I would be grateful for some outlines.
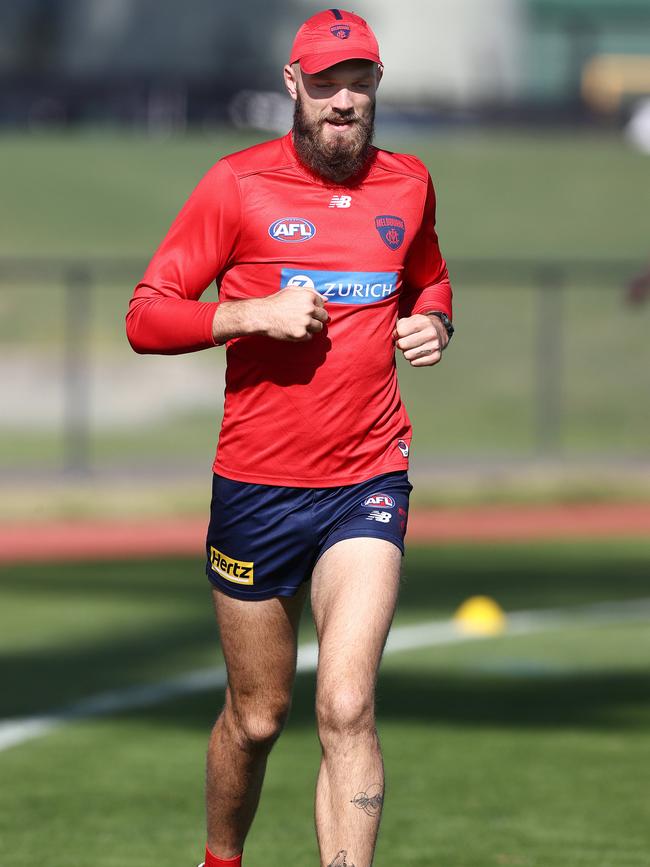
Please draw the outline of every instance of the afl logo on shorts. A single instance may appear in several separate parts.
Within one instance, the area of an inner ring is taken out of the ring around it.
[[[277,241],[288,242],[301,242],[310,240],[316,233],[316,229],[313,223],[303,218],[291,217],[277,220],[271,224],[268,231],[270,236]]]
[[[394,508],[396,504],[394,499],[390,496],[382,493],[375,493],[364,500],[361,505],[376,508]]]

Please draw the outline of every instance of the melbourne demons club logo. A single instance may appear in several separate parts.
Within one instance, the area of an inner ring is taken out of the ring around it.
[[[380,236],[387,247],[392,250],[397,250],[403,243],[405,231],[405,222],[401,217],[390,215],[380,215],[375,218],[375,226]]]
[[[313,223],[303,218],[290,217],[279,219],[272,223],[268,230],[270,237],[277,241],[297,243],[310,240],[316,233],[316,228]]]
[[[394,499],[389,495],[382,493],[374,493],[365,499],[362,504],[363,506],[377,508],[394,508],[396,504]]]
[[[404,458],[408,458],[409,454],[409,445],[402,439],[397,440],[397,446]]]
[[[349,38],[351,33],[351,25],[344,23],[333,25],[330,28],[330,32],[336,37],[344,40]]]

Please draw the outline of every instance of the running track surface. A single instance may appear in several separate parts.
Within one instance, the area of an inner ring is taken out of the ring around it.
[[[480,507],[448,509],[414,510],[410,513],[407,539],[412,543],[470,542],[524,542],[555,539],[650,538],[650,503],[623,503],[619,504],[577,504],[573,505]],[[155,521],[70,521],[23,524],[8,523],[0,527],[0,563],[41,562],[169,556],[199,556],[203,551],[206,523],[203,519],[165,519]]]

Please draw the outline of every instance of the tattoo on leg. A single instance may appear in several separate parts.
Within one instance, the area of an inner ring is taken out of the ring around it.
[[[354,867],[356,866],[347,860],[347,850],[340,850],[337,854],[333,861],[327,867]]]
[[[378,815],[382,808],[384,797],[382,787],[376,783],[365,791],[357,793],[351,802],[356,807],[362,810],[368,815],[373,817]]]

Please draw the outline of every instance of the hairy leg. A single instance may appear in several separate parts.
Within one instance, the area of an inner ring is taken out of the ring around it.
[[[328,549],[319,561],[313,575],[312,606],[320,644],[317,690],[317,715],[322,756],[316,795],[316,823],[322,867],[371,867],[383,804],[384,786],[383,764],[374,718],[374,692],[379,663],[397,601],[401,559],[401,552],[388,541],[369,538],[357,538],[340,542]]]
[[[232,858],[240,853],[258,805],[268,755],[288,715],[295,672],[298,625],[305,595],[304,589],[294,597],[256,601],[243,601],[231,598],[215,590],[213,596],[228,676],[224,708],[213,729],[208,747],[206,793],[207,835],[209,848],[217,857]]]

